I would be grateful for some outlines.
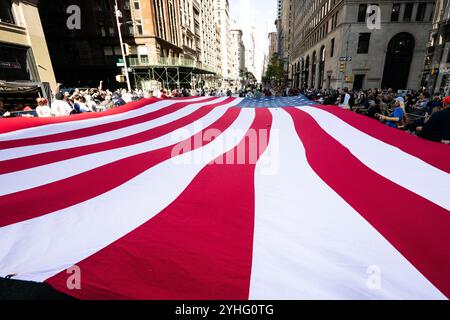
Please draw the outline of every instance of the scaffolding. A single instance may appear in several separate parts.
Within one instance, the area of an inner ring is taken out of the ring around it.
[[[145,64],[140,64],[136,61],[131,60],[130,62],[135,86],[140,89],[148,89],[150,83],[153,88],[155,83],[159,83],[161,88],[169,89],[169,90],[186,88],[187,89],[195,89],[203,87],[206,84],[212,84],[217,80],[215,71],[206,66],[202,66],[201,64],[190,61],[186,64],[186,60],[178,59],[170,61],[166,61],[157,65]]]

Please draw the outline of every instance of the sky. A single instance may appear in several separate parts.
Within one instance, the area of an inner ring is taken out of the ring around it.
[[[260,81],[263,64],[264,54],[268,49],[268,41],[267,36],[268,32],[275,31],[275,27],[274,23],[277,15],[277,0],[229,0],[230,12],[231,19],[235,21],[238,26],[243,30],[244,40],[252,26],[255,28],[255,56],[256,78]]]

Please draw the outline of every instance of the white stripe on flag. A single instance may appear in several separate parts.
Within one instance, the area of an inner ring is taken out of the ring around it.
[[[14,279],[37,281],[41,282],[86,258],[127,234],[153,217],[178,197],[205,165],[220,155],[235,147],[236,143],[244,137],[255,116],[255,109],[243,109],[233,124],[214,140],[203,147],[177,156],[179,165],[175,165],[172,158],[157,165],[118,187],[97,197],[70,207],[39,217],[0,228],[0,278],[12,274],[17,274]],[[202,160],[195,162],[183,161],[192,158]],[[239,139],[229,139],[230,134],[234,138],[237,134]]]
[[[257,163],[255,179],[255,225],[252,270],[250,286],[250,299],[446,299],[443,295],[420,273],[380,234],[322,180],[315,173],[307,162],[304,148],[294,128],[292,118],[283,110],[270,110],[274,116],[272,130],[279,130],[279,140],[270,140],[268,148]],[[279,172],[275,175],[263,175],[265,168],[260,163],[265,163],[274,148],[279,151]],[[377,281],[371,282],[371,275],[367,272],[380,271],[380,288]]]
[[[214,109],[202,118],[172,132],[155,139],[132,145],[115,149],[90,154],[46,165],[6,174],[0,175],[0,196],[13,193],[46,184],[76,175],[115,161],[135,155],[169,146],[180,142],[194,135],[209,126],[222,116],[227,110],[239,102],[233,101]]]
[[[379,174],[401,186],[423,197],[450,211],[450,198],[448,192],[450,189],[450,175],[447,173],[395,147],[368,135],[353,127],[332,114],[314,107],[303,106],[299,108],[311,115],[326,132],[343,145],[356,157],[368,167]]]
[[[186,100],[162,100],[157,102],[156,102],[140,108],[112,115],[107,115],[100,117],[71,121],[48,124],[40,126],[22,129],[6,133],[0,134],[0,141],[13,140],[43,136],[71,131],[86,128],[93,126],[114,122],[139,116],[151,112],[156,111],[179,102],[183,102]],[[197,97],[199,98],[190,99],[185,102],[195,102],[207,99],[209,97]]]
[[[179,119],[192,113],[200,107],[214,103],[220,103],[228,98],[221,98],[216,101],[200,103],[190,105],[167,115],[151,120],[145,122],[106,132],[81,138],[55,142],[36,145],[26,146],[2,150],[0,150],[0,160],[7,160],[22,157],[58,150],[95,144],[122,138],[148,130],[165,124]]]

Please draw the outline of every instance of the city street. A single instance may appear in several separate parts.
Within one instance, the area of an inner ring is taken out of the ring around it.
[[[213,318],[217,316],[287,319],[283,300],[446,300],[450,297],[450,194],[450,0],[368,3],[364,1],[296,0],[162,0],[42,1],[0,1],[0,300],[139,300],[170,301],[179,303],[155,307],[163,319]],[[234,300],[236,304],[214,304]]]

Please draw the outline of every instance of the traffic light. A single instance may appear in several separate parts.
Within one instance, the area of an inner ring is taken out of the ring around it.
[[[339,69],[340,72],[344,72],[345,70],[345,62],[340,62]]]
[[[116,81],[120,83],[125,82],[125,76],[123,75],[116,75]]]
[[[125,56],[129,56],[131,53],[131,46],[129,44],[125,43],[124,44],[124,50]]]

